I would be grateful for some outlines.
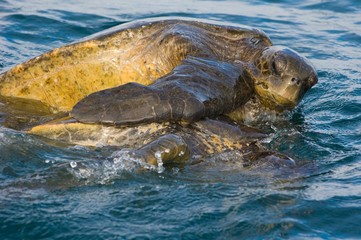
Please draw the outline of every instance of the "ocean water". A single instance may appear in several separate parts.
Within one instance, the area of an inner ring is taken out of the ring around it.
[[[242,169],[232,158],[231,154],[218,156],[201,166],[184,168],[168,167],[164,171],[144,170],[138,169],[133,162],[120,161],[121,152],[113,148],[101,148],[92,149],[79,146],[64,146],[0,126],[0,239],[265,239],[361,239],[361,11],[361,0],[313,0],[297,1],[287,0],[213,1],[209,0],[155,1],[109,1],[0,0],[0,72],[51,49],[74,41],[91,34],[128,21],[149,17],[170,16],[193,17],[249,25],[263,29],[275,43],[289,46],[309,58],[318,70],[319,82],[305,97],[302,103],[287,118],[250,120],[249,124],[259,127],[265,126],[273,130],[265,144],[271,148],[291,156],[298,162],[298,168],[286,171],[273,168]]]

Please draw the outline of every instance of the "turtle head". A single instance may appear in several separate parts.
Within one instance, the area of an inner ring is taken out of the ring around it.
[[[255,62],[258,74],[255,78],[255,90],[261,102],[266,106],[272,109],[280,111],[286,110],[290,110],[297,106],[302,99],[304,95],[312,86],[316,84],[318,80],[316,71],[312,64],[307,59],[291,49],[280,46],[270,46],[263,50]]]

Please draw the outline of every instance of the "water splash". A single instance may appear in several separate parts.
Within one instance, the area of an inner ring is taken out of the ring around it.
[[[124,173],[131,173],[143,170],[154,171],[158,173],[162,173],[165,169],[163,165],[162,156],[162,152],[156,152],[155,156],[157,160],[157,166],[145,162],[144,160],[136,155],[134,150],[128,149],[123,149],[118,151],[113,152],[108,158],[104,160],[84,161],[71,161],[69,164],[70,167],[69,170],[78,180],[83,181],[87,184],[95,184],[93,183],[107,184],[111,183],[116,179],[121,178]]]
[[[155,153],[155,157],[157,161],[157,169],[158,173],[162,173],[165,169],[163,165],[162,156],[163,151],[162,153],[162,151],[158,151]],[[166,149],[165,151],[166,153],[169,152],[169,149]]]

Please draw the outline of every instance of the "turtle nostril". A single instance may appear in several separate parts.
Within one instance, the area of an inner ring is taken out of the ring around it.
[[[291,82],[297,84],[295,85],[300,85],[301,81],[299,78],[295,77],[294,76],[291,80]]]

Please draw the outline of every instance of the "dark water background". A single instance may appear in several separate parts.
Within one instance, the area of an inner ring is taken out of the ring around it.
[[[275,130],[267,144],[274,149],[290,155],[300,163],[299,169],[286,172],[273,169],[242,169],[229,161],[232,156],[221,156],[218,164],[190,169],[167,168],[164,172],[150,171],[134,171],[128,166],[114,164],[116,157],[111,155],[117,150],[108,148],[90,149],[78,146],[60,146],[5,128],[0,128],[0,239],[217,239],[255,239],[267,238],[316,239],[361,238],[361,0],[318,0],[294,1],[290,0],[218,1],[185,0],[177,1],[110,1],[0,0],[0,73],[17,64],[51,49],[124,22],[147,17],[168,16],[196,17],[249,25],[263,29],[276,44],[286,45],[295,49],[310,59],[318,69],[319,84],[312,89],[289,119],[263,120],[262,124],[249,122],[259,127],[266,126]],[[76,161],[78,168],[72,168]]]

